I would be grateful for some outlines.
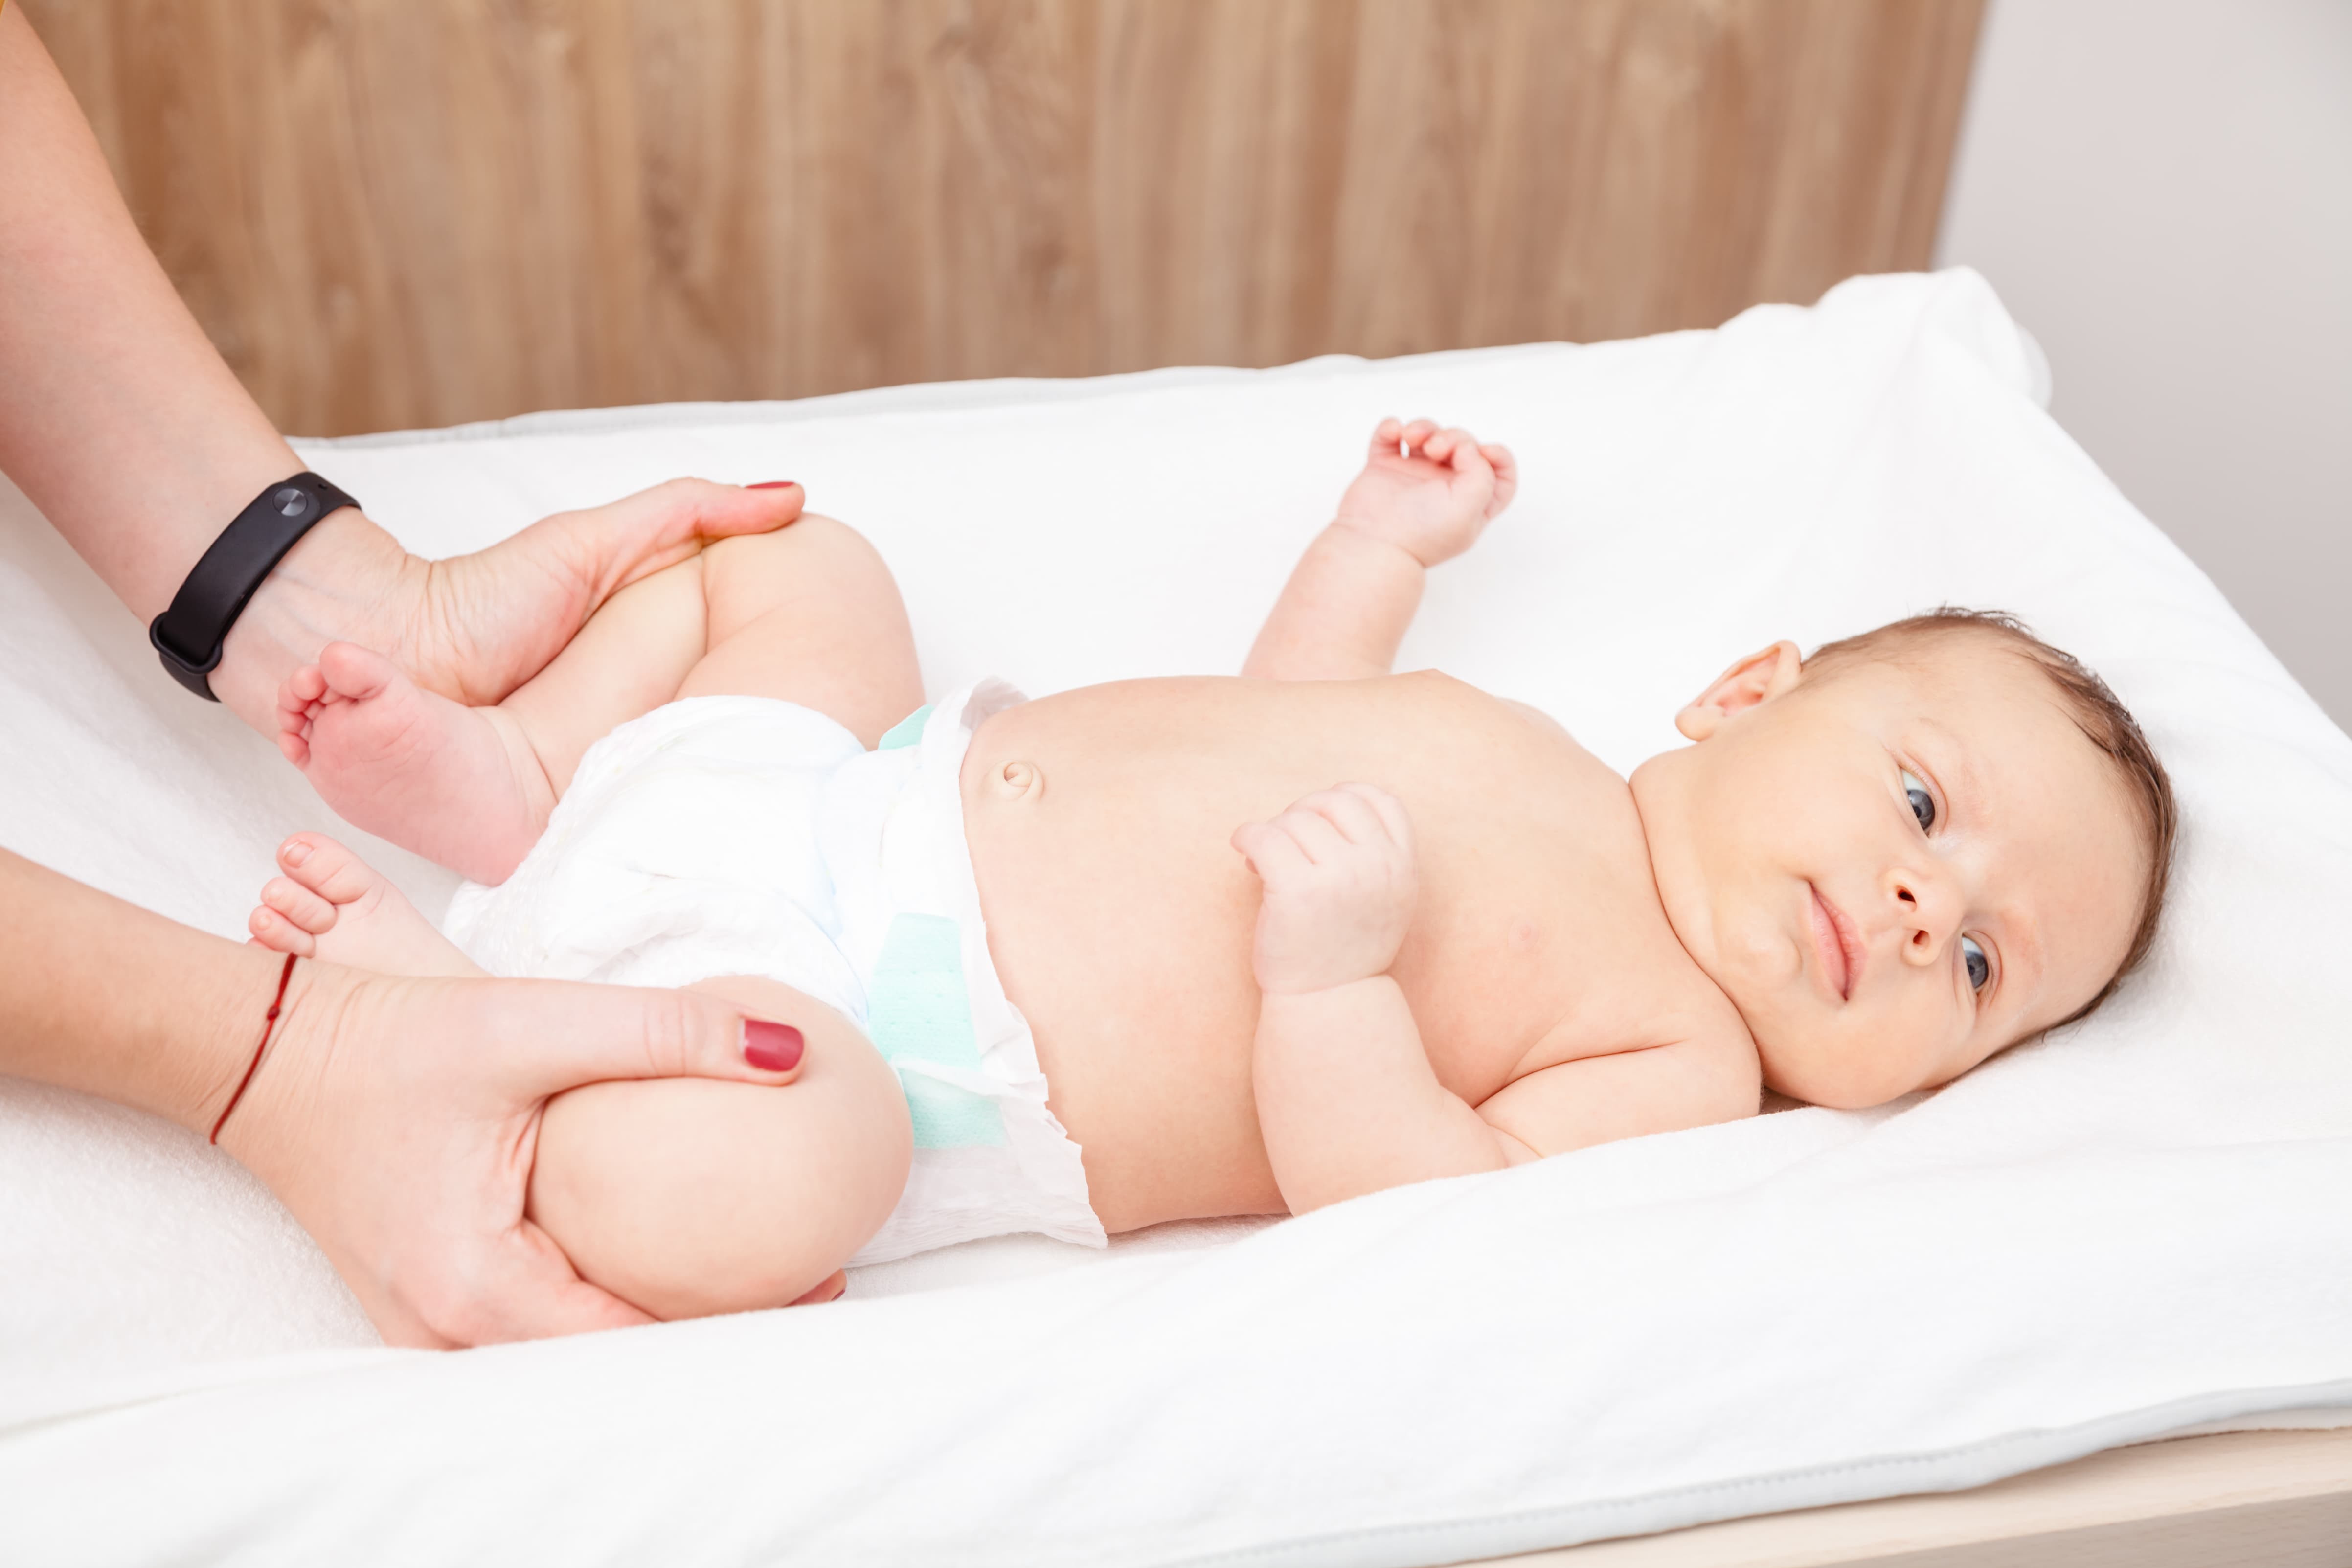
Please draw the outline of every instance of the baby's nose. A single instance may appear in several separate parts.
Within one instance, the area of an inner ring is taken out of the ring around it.
[[[1958,901],[1937,879],[1900,871],[1891,880],[1903,957],[1916,964],[1931,964],[1938,960],[1957,921]]]

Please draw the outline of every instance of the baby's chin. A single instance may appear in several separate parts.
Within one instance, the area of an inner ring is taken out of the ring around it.
[[[1776,1094],[1824,1108],[1859,1110],[1887,1103],[1922,1087],[1918,1081],[1893,1077],[1883,1060],[1867,1064],[1823,1042],[1824,1026],[1834,1014],[1798,989],[1805,984],[1803,973],[1771,972],[1769,962],[1757,963],[1758,974],[1724,962],[1722,954],[1686,946],[1694,959],[1739,1014],[1757,1048],[1765,1088]],[[1760,957],[1778,957],[1777,951],[1759,945]]]
[[[1890,1102],[1922,1087],[1914,1081],[1892,1079],[1883,1068],[1870,1071],[1812,1049],[1779,1047],[1759,1032],[1756,1037],[1764,1087],[1774,1093],[1814,1106],[1843,1110],[1864,1110]]]

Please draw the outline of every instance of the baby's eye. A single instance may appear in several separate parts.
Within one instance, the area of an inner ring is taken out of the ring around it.
[[[1921,780],[1907,770],[1902,770],[1900,774],[1909,805],[1923,831],[1932,830],[1936,820],[1936,808],[1932,796]]]
[[[1990,975],[1989,961],[1981,946],[1972,938],[1963,936],[1960,941],[1959,948],[1972,990],[1980,991],[1988,983]]]

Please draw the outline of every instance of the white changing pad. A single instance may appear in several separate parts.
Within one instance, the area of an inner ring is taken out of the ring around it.
[[[2352,748],[2193,567],[2128,505],[2037,405],[2028,350],[1981,279],[1958,272],[1850,282],[1812,310],[1760,308],[1717,332],[1230,372],[914,388],[799,403],[614,410],[301,448],[419,551],[458,552],[531,518],[688,471],[740,481],[789,477],[876,540],[902,580],[933,691],[994,670],[1034,692],[1135,674],[1234,670],[1292,559],[1329,511],[1379,415],[1436,415],[1516,447],[1526,489],[1475,553],[1438,573],[1404,657],[1545,707],[1621,769],[1674,741],[1670,714],[1734,657],[1785,634],[1810,644],[1948,600],[2014,610],[2107,675],[2174,769],[2187,819],[2174,915],[2153,967],[2095,1020],[1931,1095],[1865,1114],[1801,1110],[1381,1194],[1276,1226],[1179,1230],[1066,1268],[1050,1242],[1012,1242],[869,1272],[845,1304],[443,1356],[381,1350],[310,1244],[241,1171],[180,1131],[70,1095],[0,1082],[0,1560],[122,1562],[223,1554],[258,1563],[1431,1563],[1773,1510],[1966,1485],[2194,1424],[2352,1402]],[[267,744],[163,680],[137,626],[10,490],[0,495],[0,843],[180,918],[234,935],[285,831],[332,822]],[[428,910],[451,879],[368,843]]]

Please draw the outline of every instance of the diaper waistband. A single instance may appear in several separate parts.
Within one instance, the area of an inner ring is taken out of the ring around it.
[[[1107,1238],[1089,1204],[1081,1153],[1046,1106],[1047,1089],[1027,1023],[1005,994],[991,955],[964,826],[960,774],[973,732],[985,717],[1024,700],[1009,684],[991,679],[954,693],[893,727],[875,752],[849,760],[829,783],[819,834],[841,921],[839,946],[864,984],[866,1033],[898,1073],[908,1102],[917,1155],[907,1195],[884,1228],[853,1262],[877,1261],[970,1237],[1023,1228],[1098,1247]]]
[[[820,837],[841,923],[839,944],[866,992],[866,1032],[908,1083],[919,1147],[954,1147],[985,1136],[995,1121],[964,1101],[1015,1096],[1042,1104],[1045,1090],[1029,1027],[1005,994],[992,960],[963,822],[960,772],[974,730],[988,715],[1024,700],[1013,687],[993,679],[956,692],[895,726],[875,751],[844,763],[827,786]]]

